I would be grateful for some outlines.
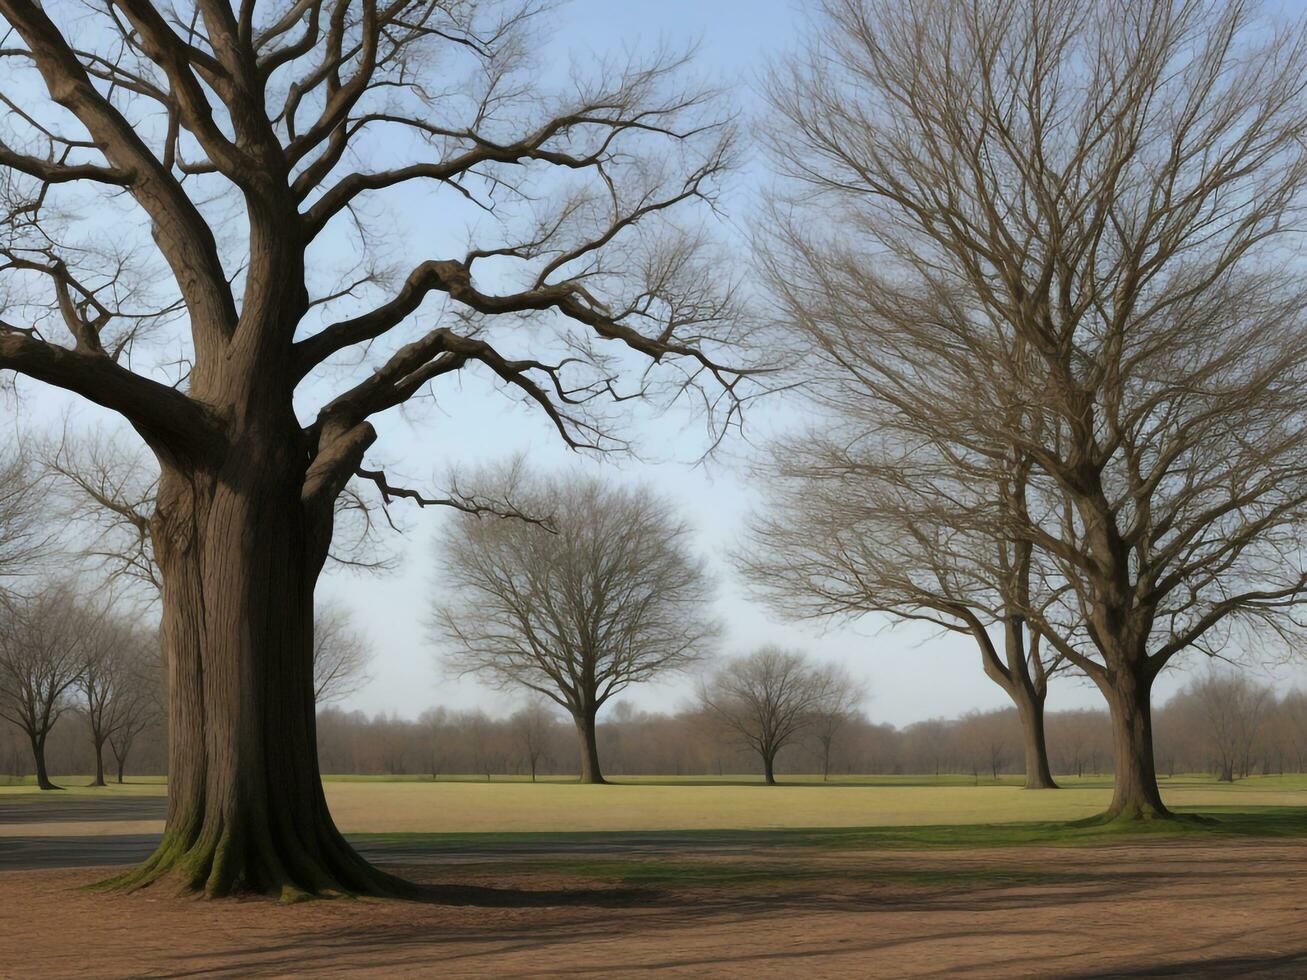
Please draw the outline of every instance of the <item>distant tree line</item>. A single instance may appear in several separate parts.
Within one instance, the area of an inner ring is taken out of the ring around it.
[[[447,778],[576,777],[582,761],[574,727],[562,712],[534,701],[507,716],[493,717],[483,712],[431,709],[415,720],[324,706],[318,715],[319,753],[324,772]],[[852,711],[827,743],[824,727],[811,724],[779,750],[773,763],[775,775],[820,777],[825,766],[833,780],[850,775],[964,776],[982,780],[1023,774],[1025,756],[1022,726],[1015,708],[917,722],[901,728],[874,722],[861,710]],[[1163,778],[1200,772],[1235,781],[1253,775],[1307,772],[1307,692],[1293,690],[1276,699],[1272,688],[1226,673],[1201,676],[1156,711],[1158,771]],[[595,728],[598,751],[608,775],[765,776],[761,757],[708,709],[697,704],[677,713],[642,712],[620,701]],[[1059,776],[1107,776],[1113,772],[1113,746],[1108,715],[1102,710],[1050,711],[1047,726],[1051,767]],[[50,772],[92,774],[95,762],[85,707],[75,704],[60,716],[45,744]],[[157,718],[138,738],[130,760],[132,775],[164,775],[167,760],[165,725]],[[32,775],[32,754],[20,730],[0,723],[0,778]]]

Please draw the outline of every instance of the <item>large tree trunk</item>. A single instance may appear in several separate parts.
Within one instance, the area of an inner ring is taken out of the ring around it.
[[[580,782],[584,784],[606,784],[600,765],[596,734],[596,711],[582,711],[574,717],[578,735],[580,754]]]
[[[34,759],[36,781],[39,789],[44,790],[57,790],[62,789],[51,781],[48,774],[45,755],[45,744],[46,738],[45,734],[37,735],[33,734],[29,737]]]
[[[1162,802],[1156,777],[1151,716],[1151,679],[1123,668],[1099,683],[1109,703],[1114,743],[1114,794],[1105,816],[1111,819],[1149,819],[1170,817],[1171,813]]]
[[[763,753],[765,785],[776,785],[774,769],[774,754]]]
[[[105,884],[138,888],[168,875],[211,897],[246,892],[271,893],[288,900],[323,894],[404,894],[406,884],[371,867],[343,840],[328,813],[317,764],[312,667],[312,609],[314,584],[324,560],[331,529],[308,529],[299,500],[302,466],[252,468],[260,453],[244,452],[215,479],[165,471],[153,533],[164,583],[161,634],[168,666],[170,726],[169,800],[166,830],[157,851],[143,866]],[[293,460],[296,440],[285,439],[283,455]]]
[[[116,781],[120,785],[124,784],[125,758],[117,758],[116,763],[117,777]]]
[[[1025,789],[1054,789],[1058,787],[1052,775],[1049,762],[1044,719],[1044,697],[1030,690],[1028,696],[1014,695],[1023,732],[1026,783]]]

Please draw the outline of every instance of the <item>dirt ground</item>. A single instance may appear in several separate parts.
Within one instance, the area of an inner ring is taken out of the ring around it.
[[[685,856],[686,866],[707,869],[702,876],[665,874],[677,859],[667,855],[608,874],[592,866],[570,874],[555,864],[520,871],[502,865],[396,868],[417,881],[502,888],[456,905],[337,900],[288,907],[262,900],[216,903],[178,897],[157,888],[132,895],[102,895],[77,889],[108,872],[95,869],[0,872],[0,978],[266,976],[484,977],[625,976],[800,977],[939,976],[1302,976],[1307,973],[1307,845],[1228,838],[1217,842],[1156,841],[1113,847],[911,852],[779,851],[773,854]]]

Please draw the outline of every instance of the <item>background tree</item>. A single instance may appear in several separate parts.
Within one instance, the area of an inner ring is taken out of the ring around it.
[[[1023,724],[1027,789],[1055,788],[1043,726],[1049,678],[1066,666],[1062,653],[1029,627],[1030,609],[1045,609],[1060,593],[1022,529],[1028,518],[1029,463],[969,436],[967,422],[935,412],[906,416],[895,402],[863,387],[864,376],[848,366],[861,357],[880,357],[880,352],[856,350],[819,364],[807,389],[827,423],[776,445],[766,466],[766,504],[751,519],[748,540],[739,560],[754,588],[775,608],[793,617],[854,617],[881,611],[902,620],[927,621],[976,641],[985,673],[1015,704]],[[836,314],[846,323],[858,312],[846,309]],[[820,350],[825,339],[820,329],[814,328]]]
[[[552,713],[547,705],[538,700],[532,700],[513,714],[510,721],[522,758],[529,770],[532,783],[536,781],[538,768],[548,755],[555,721]]]
[[[128,761],[142,734],[158,727],[166,713],[166,696],[161,658],[156,635],[145,636],[138,631],[131,633],[131,643],[124,667],[125,678],[116,695],[113,712],[114,723],[107,739],[114,759],[117,783],[123,783]]]
[[[1274,700],[1270,689],[1239,673],[1221,672],[1209,669],[1204,676],[1191,682],[1183,693],[1198,706],[1220,781],[1231,782],[1238,776],[1249,775],[1255,742]]]
[[[244,889],[285,895],[404,890],[359,859],[331,823],[316,771],[311,655],[312,590],[331,549],[337,501],[352,477],[371,482],[382,497],[480,511],[494,504],[456,494],[445,498],[394,485],[364,458],[378,437],[372,419],[465,372],[479,370],[546,415],[569,445],[621,447],[604,400],[700,389],[732,418],[738,377],[719,363],[717,342],[734,339],[733,285],[704,254],[709,241],[696,217],[731,158],[733,130],[708,95],[682,81],[684,59],[663,52],[600,66],[552,92],[542,91],[532,35],[541,9],[531,2],[244,1],[195,0],[176,8],[125,0],[87,10],[0,0],[5,32],[3,97],[14,106],[0,130],[0,161],[8,171],[0,217],[0,286],[8,303],[0,334],[0,367],[63,388],[121,415],[144,440],[161,468],[149,534],[163,584],[163,645],[168,662],[172,743],[168,827],[153,859],[116,883],[135,888],[172,872],[213,897]],[[398,243],[386,201],[436,209],[445,228],[481,213],[472,244]],[[664,367],[624,391],[620,377],[653,361]],[[363,256],[357,267],[343,270],[332,254]]]
[[[449,730],[450,726],[447,709],[441,707],[426,710],[419,716],[418,724],[423,736],[423,754],[427,761],[426,767],[433,782],[437,779],[441,768],[442,760],[447,754],[446,742],[450,736]]]
[[[607,701],[630,685],[690,666],[704,655],[718,628],[705,614],[711,587],[702,562],[690,549],[691,529],[665,500],[642,488],[625,489],[573,474],[533,478],[514,466],[499,475],[500,484],[511,484],[511,496],[530,511],[549,515],[549,529],[514,520],[467,521],[453,525],[438,554],[447,592],[434,606],[436,632],[452,647],[443,659],[455,671],[477,673],[503,686],[524,687],[545,696],[565,709],[574,720],[581,750],[581,782],[603,783],[595,731],[597,715]]]
[[[701,688],[700,698],[705,708],[737,735],[762,759],[765,783],[775,785],[775,764],[777,753],[813,724],[828,697],[828,676],[810,664],[802,654],[769,647],[750,655],[733,659],[722,665]]]
[[[141,595],[151,603],[161,595],[163,586],[160,570],[154,558],[150,528],[158,487],[158,466],[143,447],[100,431],[84,439],[65,432],[58,441],[46,447],[43,463],[59,492],[63,515],[82,544],[78,549],[81,557],[112,581],[142,584]]]
[[[867,696],[866,687],[851,676],[846,669],[833,663],[822,667],[824,695],[813,715],[812,732],[821,750],[821,766],[823,781],[828,780],[831,766],[832,750],[836,738],[849,722],[857,716],[860,706]]]
[[[140,692],[132,692],[132,687],[143,679],[136,668],[140,655],[140,639],[120,612],[114,611],[111,596],[101,608],[83,610],[80,644],[84,658],[77,681],[95,755],[95,772],[92,786],[105,786],[104,750],[107,743],[124,721],[120,710],[138,698]]]
[[[11,594],[17,580],[37,573],[43,565],[51,539],[46,525],[45,496],[41,483],[39,468],[32,460],[30,452],[19,443],[0,449],[0,597]]]
[[[315,613],[314,624],[313,678],[315,703],[321,705],[342,700],[357,692],[371,680],[366,671],[372,657],[365,639],[352,624],[350,613],[345,609],[337,606]]]
[[[38,788],[42,790],[60,789],[49,778],[45,754],[46,740],[58,719],[72,704],[71,694],[83,672],[86,659],[86,640],[96,627],[70,584],[53,582],[31,596],[8,595],[0,599],[0,716],[22,729],[31,746]]]
[[[1292,264],[1303,240],[1298,215],[1307,185],[1307,37],[1301,25],[1261,22],[1250,4],[1037,2],[828,0],[807,54],[775,73],[770,89],[779,125],[773,144],[805,218],[774,209],[787,270],[805,271],[781,296],[800,340],[849,365],[849,377],[911,418],[951,417],[965,421],[966,454],[1001,446],[1032,463],[1030,519],[1023,531],[1068,585],[1065,604],[1026,612],[1044,637],[1099,686],[1114,718],[1115,787],[1107,818],[1168,816],[1158,790],[1152,744],[1151,689],[1158,672],[1184,650],[1220,648],[1238,625],[1275,641],[1307,584],[1301,562],[1307,468],[1307,346],[1303,339],[1307,294]],[[1076,643],[1063,627],[1082,623],[1087,643]]]

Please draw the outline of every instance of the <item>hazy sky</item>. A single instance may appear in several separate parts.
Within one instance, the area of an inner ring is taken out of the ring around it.
[[[436,412],[424,409],[380,419],[382,438],[370,460],[427,488],[452,468],[455,472],[522,452],[538,467],[569,466],[600,471],[614,480],[645,481],[675,499],[700,532],[701,550],[718,571],[721,586],[716,605],[727,627],[722,653],[741,652],[768,642],[804,649],[818,658],[841,661],[867,682],[871,695],[866,707],[874,719],[900,725],[925,718],[1007,705],[1004,694],[983,675],[973,644],[964,637],[943,635],[919,625],[894,627],[881,616],[834,628],[783,625],[765,609],[748,602],[722,555],[737,537],[754,495],[740,464],[748,448],[736,442],[707,466],[688,465],[703,451],[702,428],[674,419],[651,419],[639,424],[637,445],[656,462],[598,461],[567,452],[546,420],[474,378],[443,383]],[[801,5],[782,0],[577,0],[555,14],[545,74],[607,52],[700,42],[699,63],[704,74],[730,83],[746,114],[758,111],[755,80],[768,57],[790,46],[802,26]],[[500,709],[504,697],[468,680],[442,676],[423,624],[430,595],[440,592],[431,551],[445,521],[467,519],[451,512],[426,510],[406,514],[407,533],[395,542],[402,558],[398,569],[386,576],[328,575],[320,588],[320,601],[349,605],[375,651],[372,682],[345,707],[412,716],[432,705]],[[682,678],[631,689],[623,698],[644,709],[674,709],[692,695],[693,680]],[[74,402],[23,381],[25,421],[53,424]],[[764,169],[754,159],[726,201],[729,220],[743,227]],[[1054,684],[1049,707],[1101,706],[1100,696],[1086,681],[1069,677]],[[420,243],[431,217],[420,210],[399,218],[398,241]],[[761,433],[791,410],[777,402],[749,424]],[[79,425],[108,423],[101,413],[83,405],[75,410]],[[1174,671],[1160,681],[1157,695],[1165,698],[1184,678]],[[1301,671],[1282,670],[1285,680],[1300,681]]]

